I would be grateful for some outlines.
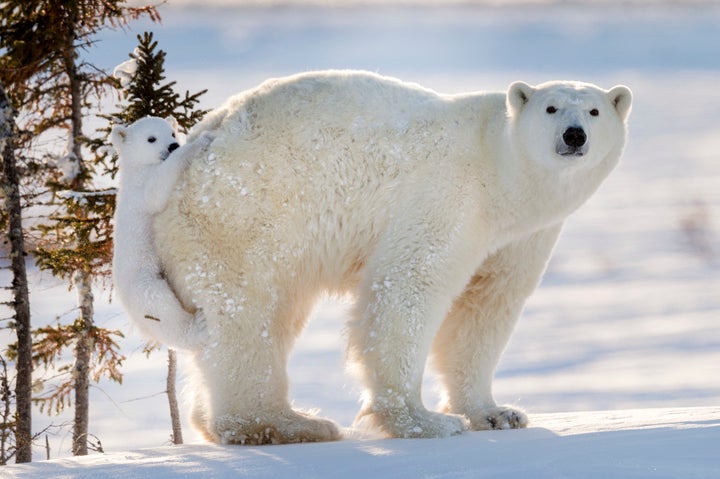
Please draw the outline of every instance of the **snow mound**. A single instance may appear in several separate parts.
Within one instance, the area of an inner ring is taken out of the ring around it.
[[[254,447],[195,444],[120,452],[10,466],[0,469],[0,476],[9,479],[50,477],[58,479],[124,478],[174,478],[194,475],[205,478],[255,477],[272,478],[448,478],[598,478],[714,478],[720,468],[720,457],[716,448],[720,441],[720,407],[715,408],[657,409],[572,413],[541,414],[532,416],[532,426],[525,430],[473,432],[446,439],[421,439],[347,440],[331,443]]]

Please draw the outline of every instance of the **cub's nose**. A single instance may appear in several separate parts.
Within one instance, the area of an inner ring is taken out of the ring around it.
[[[176,143],[171,143],[168,147],[168,151],[171,152],[172,152],[176,149],[179,148],[179,144],[175,142]]]
[[[570,127],[563,133],[563,142],[570,147],[574,148],[578,148],[584,145],[587,141],[587,137],[583,129],[579,127]]]

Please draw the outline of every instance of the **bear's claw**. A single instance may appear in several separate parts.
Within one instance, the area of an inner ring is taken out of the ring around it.
[[[528,423],[527,415],[522,411],[508,407],[495,407],[484,410],[477,414],[470,415],[473,430],[487,430],[492,429],[497,430],[518,429],[527,427]]]

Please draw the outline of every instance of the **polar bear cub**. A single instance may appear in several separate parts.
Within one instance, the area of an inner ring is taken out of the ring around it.
[[[216,137],[205,156],[194,160],[156,222],[158,247],[170,281],[179,296],[203,309],[208,323],[209,346],[194,358],[198,370],[194,422],[210,440],[231,443],[267,443],[331,440],[340,437],[336,424],[292,409],[286,367],[293,344],[322,292],[349,293],[356,299],[349,328],[348,354],[366,389],[359,418],[393,437],[443,437],[471,430],[525,427],[528,419],[522,411],[496,404],[492,395],[493,372],[526,300],[540,280],[565,218],[589,198],[617,163],[624,147],[632,95],[627,87],[602,88],[579,82],[554,82],[533,86],[517,81],[505,91],[443,95],[413,84],[365,72],[332,71],[307,73],[270,81],[232,98],[197,126],[193,136],[208,130]],[[427,357],[431,357],[445,391],[446,400],[438,412],[427,409],[420,394]]]
[[[210,138],[205,136],[181,148],[176,139],[177,124],[174,119],[167,120],[155,117],[146,117],[127,127],[118,125],[111,131],[111,140],[119,156],[119,188],[116,205],[113,265],[113,279],[118,296],[136,326],[147,336],[171,347],[183,349],[198,349],[206,336],[204,319],[199,311],[195,316],[181,304],[163,276],[161,265],[155,249],[152,223],[154,216],[165,208],[167,201],[179,178],[191,159],[199,155],[209,144]]]

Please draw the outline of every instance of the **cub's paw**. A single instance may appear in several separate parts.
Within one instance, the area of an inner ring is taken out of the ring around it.
[[[199,156],[205,153],[215,138],[213,134],[204,131],[202,134],[192,141],[187,143],[173,153],[173,157],[178,157],[182,159],[177,161],[184,161],[186,165],[191,163]]]
[[[183,349],[194,351],[199,350],[206,346],[209,340],[209,334],[206,319],[202,309],[198,309],[195,314],[190,317],[190,321],[186,325],[183,332]]]
[[[527,415],[523,411],[508,407],[499,406],[485,409],[484,409],[468,415],[472,425],[472,430],[507,429],[517,429],[527,427],[528,423]]]
[[[205,130],[193,143],[197,144],[199,149],[204,150],[208,148],[210,144],[214,141],[215,135]]]

